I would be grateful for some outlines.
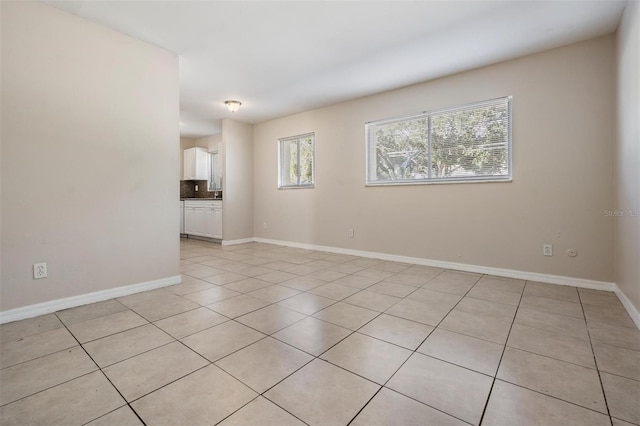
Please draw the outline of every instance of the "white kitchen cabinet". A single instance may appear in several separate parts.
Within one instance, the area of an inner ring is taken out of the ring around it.
[[[210,155],[208,151],[203,148],[196,147],[184,150],[184,171],[183,180],[209,180],[209,167]]]
[[[180,233],[181,235],[185,233],[184,222],[184,201],[181,200],[180,203],[180,227],[179,225]]]
[[[190,235],[221,239],[222,237],[222,201],[202,200],[185,200],[184,217],[185,233]]]

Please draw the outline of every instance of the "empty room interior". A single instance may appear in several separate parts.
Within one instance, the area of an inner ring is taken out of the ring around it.
[[[9,1],[1,0],[0,264],[0,425],[363,425],[640,425],[640,2],[636,0],[256,1]]]

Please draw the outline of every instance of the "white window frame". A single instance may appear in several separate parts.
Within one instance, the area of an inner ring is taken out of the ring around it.
[[[373,121],[365,123],[365,150],[366,154],[365,177],[365,186],[417,185],[430,184],[461,183],[496,182],[511,182],[513,173],[512,162],[512,96],[497,98],[443,109],[424,111],[420,113]],[[400,121],[415,119],[423,116],[428,122],[427,140],[429,163],[431,159],[431,116],[437,114],[487,105],[495,104],[499,102],[506,102],[508,111],[507,134],[507,168],[508,170],[506,175],[478,175],[465,177],[459,176],[443,178],[435,178],[386,180],[370,179],[370,167],[376,167],[376,146],[372,137],[372,127]]]
[[[315,156],[315,132],[311,132],[303,134],[278,139],[278,189],[290,189],[313,188],[315,187],[315,165],[316,161]],[[283,170],[285,165],[283,144],[292,142],[296,141],[298,145],[297,154],[297,163],[298,165],[297,184],[284,184],[286,181],[284,177],[287,171]],[[312,152],[311,179],[311,183],[302,183],[300,180],[300,166],[299,168],[300,160],[300,139],[311,138]]]

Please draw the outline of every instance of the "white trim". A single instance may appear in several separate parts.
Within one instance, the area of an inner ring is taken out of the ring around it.
[[[243,238],[245,239],[227,240],[222,240],[221,244],[222,246],[226,246],[242,244],[254,242],[256,240],[253,238]]]
[[[74,296],[31,305],[2,312],[0,312],[0,324],[6,323],[37,316],[65,309],[115,298],[181,283],[182,279],[181,275],[177,275],[156,280],[102,290],[95,292]]]
[[[254,241],[263,243],[274,244],[306,249],[371,258],[429,266],[505,277],[563,285],[614,292],[616,287],[614,283],[562,276],[483,266],[421,258],[411,257],[382,253],[372,252],[318,245],[259,238],[255,238]]]
[[[623,305],[638,329],[640,329],[640,313],[638,310],[631,302],[627,297],[620,289],[616,284],[614,290],[616,295]]]

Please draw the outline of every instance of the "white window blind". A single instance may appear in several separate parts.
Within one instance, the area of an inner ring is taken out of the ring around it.
[[[431,111],[409,116],[366,123],[367,147],[367,185],[445,182],[482,181],[502,181],[511,179],[511,98],[507,97],[443,110]]]

